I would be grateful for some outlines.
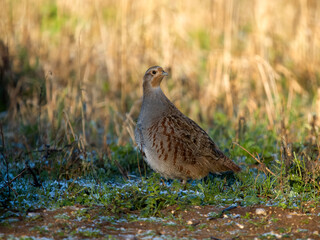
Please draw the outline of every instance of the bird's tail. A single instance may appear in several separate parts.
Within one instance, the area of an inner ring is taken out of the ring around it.
[[[241,168],[230,159],[227,156],[226,158],[223,165],[229,170],[226,171],[240,172],[241,170]]]
[[[218,162],[211,163],[211,168],[210,166],[211,171],[209,172],[216,173],[214,172],[218,173],[230,171],[236,172],[240,172],[241,170],[241,168],[230,159],[228,157],[224,156],[223,158],[220,158]]]

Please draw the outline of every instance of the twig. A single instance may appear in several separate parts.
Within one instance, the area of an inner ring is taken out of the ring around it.
[[[212,220],[214,219],[221,218],[223,214],[229,211],[238,207],[236,203],[235,205],[232,205],[226,208],[221,211],[216,215],[213,217],[209,217],[208,220]]]
[[[14,181],[18,178],[22,176],[26,171],[29,171],[31,174],[33,178],[34,182],[34,184],[33,185],[37,187],[41,186],[41,184],[38,180],[35,173],[34,172],[26,162],[26,167],[16,176],[14,178],[7,182],[5,182],[6,185],[1,187],[0,190],[1,190],[6,186],[7,186],[14,191],[17,196],[17,193],[13,190],[15,189],[12,189],[10,185]]]
[[[9,185],[11,184],[6,185],[13,191],[16,197],[18,196],[18,193]],[[10,197],[10,193],[9,191],[9,195]]]
[[[21,176],[24,172],[28,170],[29,167],[27,165],[26,168],[23,169],[18,175],[8,182],[5,182],[6,185],[10,187],[9,185],[15,180]],[[2,186],[0,189],[0,190],[4,188],[6,186]]]
[[[2,124],[0,121],[0,130],[1,134],[2,146],[4,150],[5,148],[5,143],[4,139],[3,130]]]
[[[53,148],[49,148],[40,150],[34,150],[26,152],[24,153],[27,154],[36,153],[47,152],[49,154],[52,152],[62,152],[64,149],[72,147],[72,144],[67,144],[65,145],[61,148],[57,149]]]
[[[245,117],[240,117],[238,123],[238,141],[241,141],[242,140],[245,133],[246,127],[246,121]]]
[[[27,155],[28,154],[30,159],[33,161],[34,159],[32,153],[31,155],[32,151],[31,152],[30,148],[28,144],[28,142],[25,136],[23,135],[21,139],[23,142],[27,151]]]
[[[3,127],[1,122],[0,124],[0,128],[2,143],[3,152],[1,152],[1,154],[3,157],[6,167],[7,182],[8,180],[9,182],[9,164],[6,157],[4,153],[5,149],[5,144],[3,132]],[[9,189],[9,196],[10,194],[10,189],[14,190],[9,186],[11,185],[8,185]]]
[[[117,167],[120,172],[125,180],[128,180],[129,178],[128,174],[125,170],[119,163],[116,159],[113,159],[115,164],[116,164]]]
[[[246,149],[236,142],[234,142],[232,143],[238,146],[248,153],[251,157],[255,159],[256,161],[262,165],[264,165],[261,161],[252,154]],[[265,166],[266,170],[271,174],[274,176],[276,175],[269,169],[267,169],[269,168]]]
[[[38,180],[36,176],[36,175],[32,169],[28,164],[27,162],[26,165],[26,166],[29,171],[31,174],[33,178],[34,182],[34,184],[32,184],[36,187],[38,187],[42,186],[40,182]]]
[[[63,115],[66,122],[65,129],[66,127],[66,134],[68,139],[69,145],[71,141],[70,142],[70,138],[68,134],[67,135],[68,127],[69,125],[70,130],[74,140],[77,140],[76,136],[74,132],[68,116],[66,111],[63,111]]]
[[[237,205],[232,205],[222,210],[222,213],[224,213],[233,209],[237,208]]]

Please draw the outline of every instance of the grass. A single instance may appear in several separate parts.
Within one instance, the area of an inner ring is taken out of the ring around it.
[[[320,4],[316,1],[303,1],[284,4],[273,1],[203,1],[199,4],[193,1],[185,1],[182,7],[178,2],[151,1],[146,4],[141,1],[90,1],[75,5],[70,1],[30,0],[21,4],[15,1],[3,0],[3,15],[0,21],[0,109],[0,209],[1,221],[17,214],[25,218],[31,210],[42,208],[57,208],[79,204],[88,206],[99,205],[117,216],[136,210],[141,217],[162,216],[162,210],[167,208],[186,209],[190,206],[203,205],[227,206],[233,204],[248,206],[260,204],[305,210],[319,202],[320,174],[320,138],[320,56],[320,33],[318,28]],[[241,166],[243,171],[236,175],[211,175],[202,180],[190,181],[183,187],[180,182],[163,180],[146,165],[134,145],[133,132],[141,101],[141,78],[147,68],[155,64],[163,66],[171,75],[162,85],[165,93],[183,112],[201,125],[228,156]],[[74,233],[83,237],[98,237],[100,233],[85,229]],[[86,212],[78,212],[79,217],[86,218]],[[40,232],[47,229],[35,228]]]
[[[231,138],[225,139],[225,145],[221,144],[223,150],[229,146],[229,154],[242,166],[243,171],[235,176],[228,174],[220,176],[210,176],[202,180],[188,182],[185,187],[178,180],[162,183],[159,175],[153,172],[141,161],[141,157],[131,145],[122,146],[110,145],[111,153],[111,159],[107,156],[100,156],[93,150],[86,149],[82,154],[75,143],[68,148],[55,152],[51,155],[48,149],[44,151],[35,150],[31,154],[34,161],[29,160],[29,167],[35,172],[35,176],[28,172],[14,181],[9,188],[3,181],[1,194],[3,199],[1,203],[3,207],[25,214],[34,209],[46,207],[56,208],[78,204],[90,206],[95,205],[101,205],[115,214],[138,210],[142,217],[161,216],[161,210],[169,206],[174,206],[178,209],[185,209],[193,205],[211,205],[224,206],[235,204],[246,206],[260,204],[278,206],[285,208],[304,208],[305,204],[319,201],[319,176],[315,173],[311,175],[306,163],[305,148],[298,152],[293,152],[293,156],[289,171],[285,171],[283,157],[281,153],[276,134],[272,133],[259,144],[260,156],[254,153],[257,149],[257,145],[249,143],[254,140],[259,143],[263,126],[248,127],[242,141],[248,152],[260,160],[260,164],[256,162],[241,148],[236,145],[232,145],[232,139],[235,138],[236,132],[231,133]],[[2,176],[6,176],[6,169],[11,177],[18,175],[26,167],[18,161],[14,163],[13,159],[6,159],[10,164],[9,169],[2,168]],[[217,138],[222,132],[212,129],[213,137]],[[35,178],[39,182],[39,186],[35,186]],[[28,156],[22,158],[26,161]],[[224,130],[230,132],[228,128]],[[116,163],[113,159],[118,159]],[[267,167],[270,172],[266,171]]]

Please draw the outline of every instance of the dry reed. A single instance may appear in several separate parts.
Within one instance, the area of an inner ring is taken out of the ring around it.
[[[251,0],[155,1],[98,0],[92,1],[50,0],[33,0],[21,1],[1,0],[2,14],[0,21],[0,40],[8,47],[11,67],[5,69],[7,82],[3,83],[7,90],[10,102],[6,119],[15,119],[10,123],[13,129],[20,124],[36,124],[39,101],[39,89],[45,84],[45,101],[41,106],[42,135],[45,131],[49,141],[57,141],[75,127],[83,145],[98,141],[92,137],[93,128],[100,127],[104,132],[113,131],[119,139],[119,143],[123,144],[133,137],[133,124],[138,112],[139,99],[142,94],[141,79],[146,69],[155,64],[160,65],[171,72],[171,76],[163,85],[164,90],[181,110],[197,121],[203,119],[207,122],[211,122],[216,111],[224,111],[232,120],[244,116],[254,121],[253,116],[258,113],[258,120],[267,115],[270,128],[280,122],[280,110],[283,101],[285,106],[285,112],[290,112],[295,106],[293,102],[301,98],[301,112],[305,114],[312,112],[320,116],[319,104],[320,68],[320,2],[316,0],[284,1]]]

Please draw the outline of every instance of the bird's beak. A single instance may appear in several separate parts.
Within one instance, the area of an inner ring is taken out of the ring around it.
[[[162,71],[162,75],[164,76],[168,76],[168,73],[164,71]]]

